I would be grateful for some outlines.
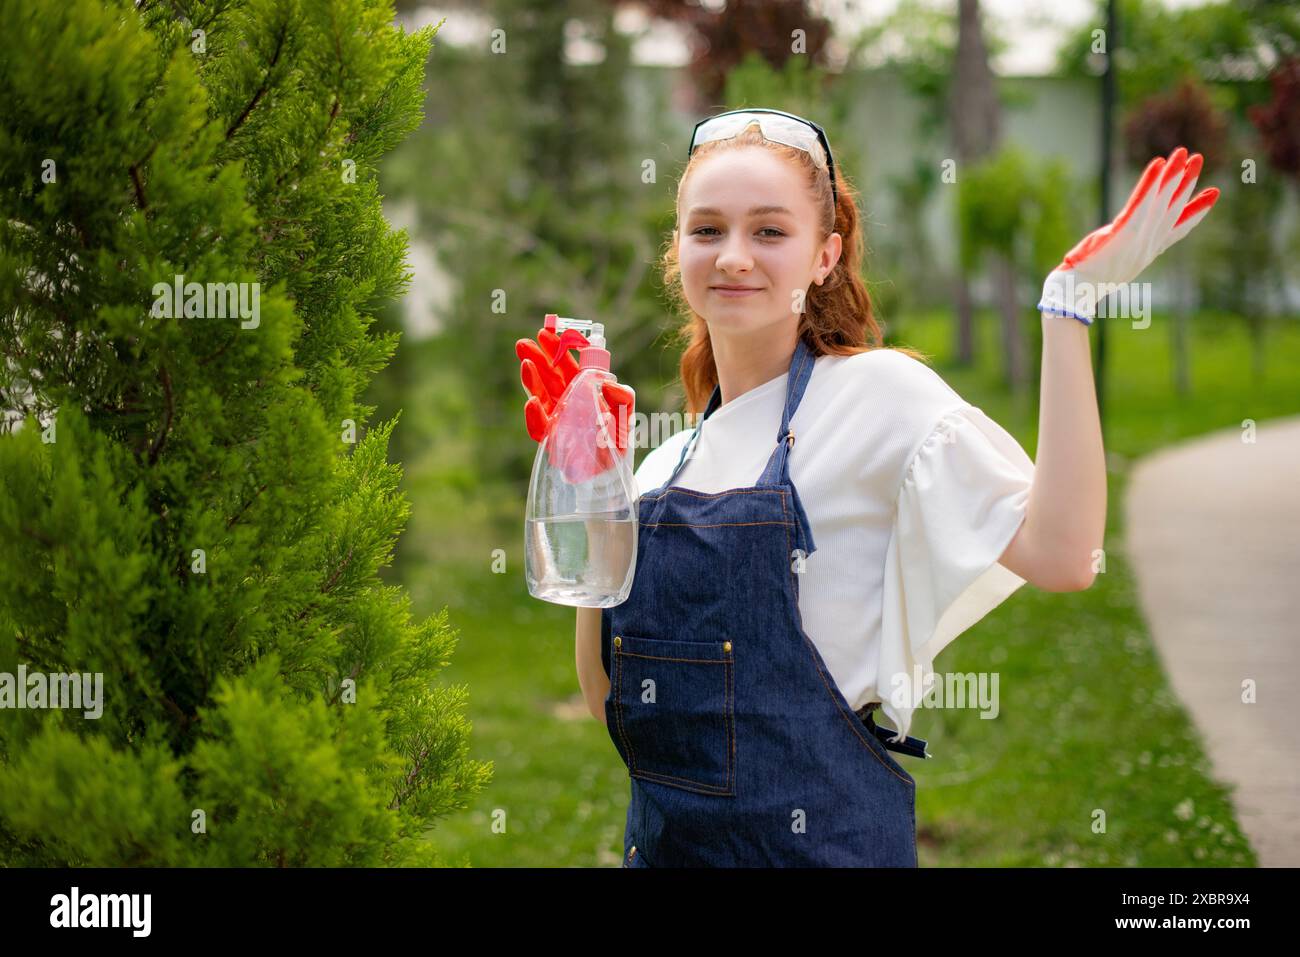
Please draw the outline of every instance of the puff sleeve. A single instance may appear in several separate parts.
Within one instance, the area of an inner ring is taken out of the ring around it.
[[[997,562],[1024,520],[1035,466],[1016,440],[978,408],[965,402],[943,413],[907,463],[899,490],[886,561],[877,685],[883,709],[901,736],[908,733],[913,713],[931,682],[933,659],[953,640],[1005,600],[1026,581]]]

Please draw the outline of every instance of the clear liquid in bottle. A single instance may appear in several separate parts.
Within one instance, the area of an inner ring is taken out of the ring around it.
[[[636,482],[632,469],[631,442],[620,454],[609,426],[609,410],[600,393],[603,382],[617,379],[607,370],[585,367],[575,377],[557,405],[551,432],[540,442],[530,482],[525,527],[525,571],[530,595],[550,602],[577,607],[610,607],[623,603],[630,593],[635,567],[637,536]]]

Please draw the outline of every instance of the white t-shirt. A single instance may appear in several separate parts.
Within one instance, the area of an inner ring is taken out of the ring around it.
[[[804,628],[854,710],[877,700],[900,734],[908,734],[917,695],[929,687],[934,657],[949,643],[1012,594],[1025,581],[997,562],[1024,519],[1035,465],[1015,439],[979,409],[964,400],[929,366],[901,352],[882,348],[850,356],[820,355],[791,424],[797,437],[790,450],[789,471],[811,525],[816,551],[806,558],[799,585],[799,608]],[[673,484],[708,493],[756,484],[776,444],[788,372],[724,403],[699,426],[700,436]],[[668,479],[695,428],[680,430],[645,455],[635,474],[640,493],[657,489]]]

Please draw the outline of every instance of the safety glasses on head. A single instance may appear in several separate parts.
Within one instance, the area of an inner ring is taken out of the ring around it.
[[[839,199],[835,183],[833,158],[825,132],[819,125],[796,115],[777,110],[756,108],[728,111],[703,120],[696,124],[688,151],[688,158],[697,146],[709,142],[728,139],[740,134],[752,123],[757,122],[765,139],[803,150],[811,155],[816,166],[827,171],[835,203]]]

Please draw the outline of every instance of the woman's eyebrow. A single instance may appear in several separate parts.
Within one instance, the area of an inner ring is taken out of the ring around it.
[[[762,205],[753,207],[749,210],[748,215],[752,217],[778,214],[793,215],[792,211],[786,207],[775,205]],[[719,216],[723,215],[722,210],[712,207],[693,207],[687,215],[692,216],[700,215]]]

